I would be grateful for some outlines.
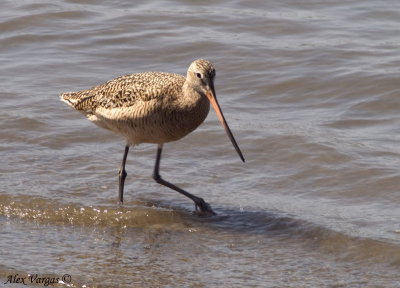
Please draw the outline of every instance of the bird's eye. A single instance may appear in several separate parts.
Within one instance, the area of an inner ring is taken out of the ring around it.
[[[201,73],[196,73],[197,78],[201,79],[202,77]]]

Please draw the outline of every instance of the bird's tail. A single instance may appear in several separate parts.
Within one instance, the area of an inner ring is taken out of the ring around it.
[[[70,106],[74,108],[75,108],[75,104],[78,102],[79,98],[80,97],[76,97],[77,95],[77,93],[75,92],[66,92],[68,93],[64,93],[60,94],[60,100],[66,103]]]
[[[85,112],[89,112],[93,109],[91,101],[94,96],[95,95],[86,95],[79,92],[66,92],[68,93],[64,93],[60,94],[60,100],[66,103],[73,108],[80,111]]]

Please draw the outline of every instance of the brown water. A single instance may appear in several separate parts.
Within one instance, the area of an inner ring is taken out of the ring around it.
[[[44,286],[45,277],[65,279],[56,287],[400,287],[400,99],[399,94],[400,80],[400,2],[396,0],[380,1],[223,1],[141,1],[42,0],[6,1],[0,3],[0,154],[0,287],[28,287],[8,281],[10,276],[24,277],[28,286]],[[205,199],[219,215],[206,218],[195,216],[193,203],[175,192],[155,183],[151,178],[156,149],[155,145],[141,145],[130,150],[124,207],[117,206],[117,175],[124,148],[124,140],[93,125],[58,99],[58,93],[88,88],[120,75],[145,71],[163,71],[185,74],[190,63],[196,58],[206,58],[214,63],[217,71],[216,90],[222,108],[246,159],[245,165],[241,162],[213,112],[199,129],[180,141],[165,145],[161,173],[164,178]]]

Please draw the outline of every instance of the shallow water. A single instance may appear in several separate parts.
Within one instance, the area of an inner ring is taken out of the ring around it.
[[[0,151],[2,164],[0,168],[0,287],[27,287],[20,283],[9,283],[9,276],[25,277],[28,286],[45,286],[44,278],[71,280],[52,285],[63,287],[399,287],[400,249],[400,141],[399,54],[400,1],[275,1],[217,1],[199,4],[188,1],[119,2],[111,1],[28,1],[3,1],[0,5],[0,100]],[[124,140],[95,126],[60,101],[57,94],[88,88],[121,75],[145,71],[163,71],[184,74],[190,63],[196,58],[206,58],[213,62],[217,70],[216,91],[222,109],[246,159],[246,164],[241,162],[213,111],[201,127],[180,141],[164,145],[161,173],[164,178],[205,199],[219,215],[199,218],[191,201],[154,182],[151,177],[156,151],[155,145],[145,144],[132,148],[128,157],[125,199],[123,207],[117,205],[117,175],[124,148]],[[36,276],[37,283],[31,283],[28,275]]]

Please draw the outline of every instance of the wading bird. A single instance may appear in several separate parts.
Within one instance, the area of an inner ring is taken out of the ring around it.
[[[176,74],[160,72],[145,72],[122,76],[86,90],[61,94],[60,99],[78,111],[82,113],[91,121],[97,125],[121,135],[126,138],[125,150],[119,174],[119,202],[123,202],[124,181],[127,175],[125,168],[126,161],[130,146],[142,143],[153,143],[158,145],[153,177],[156,182],[172,189],[188,197],[194,201],[196,210],[203,212],[213,213],[211,207],[201,198],[191,194],[169,182],[162,179],[159,173],[161,154],[164,143],[179,140],[197,128],[205,119],[208,114],[211,103],[217,115],[233,145],[243,162],[245,161],[239,147],[234,138],[217,101],[214,86],[215,70],[212,64],[206,60],[200,59],[195,61],[189,66],[186,77]]]

